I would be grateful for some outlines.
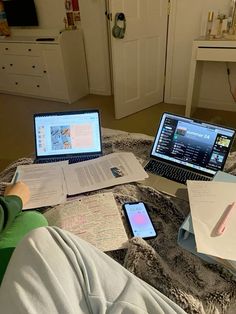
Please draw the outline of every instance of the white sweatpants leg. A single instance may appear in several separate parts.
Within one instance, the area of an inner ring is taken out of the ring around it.
[[[64,314],[71,313],[109,313],[113,314],[120,313],[130,314],[149,313],[185,313],[181,308],[158,291],[129,272],[109,257],[78,237],[55,227],[44,227],[33,230],[23,239],[14,252],[0,288],[0,312],[6,314],[34,313],[47,314],[60,313]]]

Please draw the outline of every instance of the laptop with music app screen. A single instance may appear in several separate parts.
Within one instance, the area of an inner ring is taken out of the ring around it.
[[[34,115],[35,154],[36,153],[35,163],[43,163],[67,160],[71,163],[93,159],[102,155],[101,127],[100,124],[100,115],[98,110],[94,109],[95,110],[82,110],[70,112],[42,113]]]
[[[235,134],[234,129],[205,122],[169,113],[164,113],[161,118],[158,130],[154,140],[150,155],[150,159],[144,169],[150,173],[149,178],[145,180],[145,184],[150,184],[160,190],[180,197],[186,199],[186,180],[212,180],[218,170],[223,170],[226,160],[231,148]]]

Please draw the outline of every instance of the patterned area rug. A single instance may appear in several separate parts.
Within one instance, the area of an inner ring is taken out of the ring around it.
[[[149,241],[145,241],[139,238],[134,238],[130,239],[128,249],[106,253],[130,271],[160,291],[171,299],[184,309],[188,313],[236,313],[236,280],[229,272],[219,266],[208,264],[177,245],[177,235],[180,224],[181,225],[189,211],[189,206],[187,202],[162,193],[152,188],[139,183],[132,183],[88,193],[87,195],[108,191],[112,191],[121,211],[121,205],[125,202],[141,200],[147,203],[149,207],[151,216],[155,226],[158,231],[158,237]],[[153,138],[142,134],[129,134],[125,132],[103,129],[103,146],[105,154],[120,151],[130,151],[134,153],[138,159],[142,162],[148,159],[149,154]],[[33,163],[31,158],[24,158],[18,160],[3,171],[0,175],[0,192],[3,193],[6,183],[10,181],[15,171],[17,165]],[[236,175],[236,153],[233,153],[229,156],[225,170]],[[123,219],[127,232],[129,233],[124,216]]]

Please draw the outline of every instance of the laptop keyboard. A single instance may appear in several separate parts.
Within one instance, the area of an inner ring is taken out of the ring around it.
[[[46,163],[58,162],[63,161],[67,161],[68,159],[69,164],[80,162],[96,158],[100,157],[98,156],[84,156],[82,157],[76,157],[70,158],[66,157],[62,158],[52,158],[38,159],[34,162],[37,164]]]
[[[195,173],[188,170],[171,165],[161,162],[154,160],[150,160],[144,169],[147,171],[152,173],[166,178],[180,183],[186,184],[187,179],[188,180],[194,180],[211,181],[211,178],[198,174]]]

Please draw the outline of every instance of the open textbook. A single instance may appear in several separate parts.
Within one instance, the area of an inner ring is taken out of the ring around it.
[[[125,247],[128,238],[123,224],[121,216],[114,197],[111,192],[107,192],[85,197],[83,196],[72,201],[68,201],[62,205],[58,205],[48,211],[44,214],[50,226],[57,226],[74,234],[92,244],[99,249],[103,251],[109,251],[119,249]]]
[[[44,164],[35,164],[18,166],[16,171],[18,174],[18,179],[26,183],[29,187],[31,195],[31,199],[23,209],[29,209],[55,205],[65,202],[67,196],[75,195],[108,187],[135,181],[143,180],[148,177],[148,175],[134,155],[133,153],[124,152],[120,153],[114,153],[95,159],[74,164],[68,164],[67,162],[63,162]]]

